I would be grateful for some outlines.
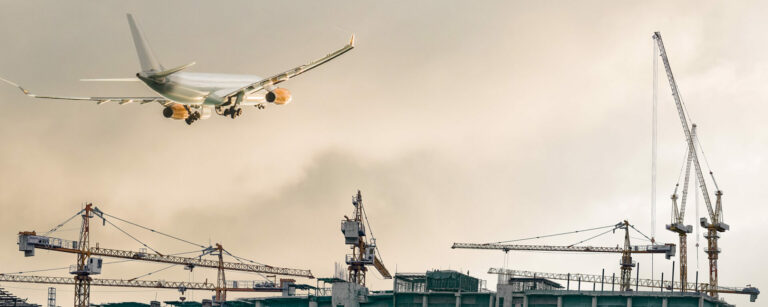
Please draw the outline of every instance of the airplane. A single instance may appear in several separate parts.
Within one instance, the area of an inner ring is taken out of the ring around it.
[[[163,113],[164,117],[176,120],[183,120],[189,125],[198,120],[210,118],[214,110],[217,115],[228,116],[233,119],[241,115],[243,106],[253,106],[264,110],[266,102],[281,106],[287,104],[293,99],[290,91],[276,85],[313,69],[346,53],[354,48],[354,34],[345,46],[321,58],[264,79],[254,75],[244,75],[186,72],[182,71],[196,63],[194,62],[174,68],[167,69],[159,63],[153,53],[138,24],[131,14],[126,14],[141,68],[134,78],[96,79],[82,79],[82,81],[141,81],[159,95],[155,97],[73,97],[36,95],[15,83],[2,78],[0,80],[19,88],[26,95],[34,98],[85,101],[95,101],[98,105],[114,101],[121,105],[136,102],[142,104],[157,102],[164,106]]]

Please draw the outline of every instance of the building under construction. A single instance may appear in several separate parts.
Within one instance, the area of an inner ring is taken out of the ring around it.
[[[430,271],[422,274],[403,273],[394,275],[393,291],[371,291],[357,284],[340,279],[328,279],[331,288],[315,288],[306,295],[247,298],[226,302],[222,305],[235,307],[450,307],[647,307],[679,306],[684,307],[720,307],[733,306],[700,292],[620,291],[615,284],[596,284],[597,290],[591,286],[586,289],[571,288],[542,277],[520,278],[505,274],[500,274],[496,292],[482,288],[481,280],[455,271]],[[103,307],[153,307],[162,305],[177,307],[209,307],[221,305],[211,300],[205,300],[201,302],[184,302],[176,301],[141,303],[135,302],[92,305]]]
[[[33,232],[19,232],[19,248],[27,256],[33,256],[36,249],[63,252],[77,255],[78,264],[70,269],[73,278],[0,274],[0,281],[73,285],[76,289],[75,302],[85,306],[95,306],[89,300],[91,287],[103,286],[151,288],[177,290],[183,294],[179,301],[125,303],[98,305],[113,307],[148,306],[179,306],[330,307],[454,307],[613,306],[660,306],[732,306],[710,293],[726,293],[748,295],[751,301],[755,301],[760,292],[757,288],[713,286],[706,283],[686,283],[682,281],[642,279],[631,275],[635,264],[632,260],[632,253],[656,253],[674,256],[675,244],[631,245],[629,231],[635,227],[627,221],[590,230],[624,231],[625,246],[608,247],[580,246],[518,245],[498,243],[455,243],[453,248],[488,250],[608,253],[620,255],[621,275],[558,274],[491,268],[487,273],[498,275],[496,290],[487,289],[483,280],[456,271],[439,270],[422,273],[398,273],[392,276],[384,265],[364,209],[360,191],[351,200],[354,207],[353,217],[345,216],[341,223],[341,232],[351,252],[346,257],[346,274],[338,270],[335,277],[317,278],[314,285],[296,283],[294,279],[283,278],[278,282],[249,282],[226,280],[224,272],[232,270],[312,278],[310,271],[224,261],[225,255],[241,260],[245,258],[233,256],[220,245],[204,248],[201,257],[186,257],[166,255],[146,251],[134,252],[87,246],[87,231],[90,219],[99,217],[106,224],[117,218],[89,204],[72,218],[81,216],[81,241],[69,241]],[[203,283],[162,281],[99,279],[91,276],[100,274],[103,265],[100,257],[120,258],[216,269],[219,273],[216,283]],[[393,280],[392,291],[371,291],[365,284],[367,268],[372,267],[384,278]],[[226,292],[278,292],[278,296],[227,300]],[[211,298],[198,302],[184,301],[184,291],[207,290],[215,293]],[[212,257],[216,260],[207,260],[202,256]]]
[[[99,306],[121,307],[138,306],[180,306],[329,307],[554,307],[572,306],[613,307],[730,306],[719,294],[747,295],[753,303],[761,292],[753,286],[733,287],[720,285],[718,279],[719,238],[721,233],[731,229],[723,220],[722,192],[717,185],[712,171],[707,172],[712,179],[706,179],[698,158],[699,150],[696,128],[685,111],[660,34],[653,34],[657,55],[653,58],[662,60],[672,92],[686,139],[687,155],[681,173],[682,189],[678,183],[672,196],[672,219],[666,228],[679,236],[679,243],[658,243],[653,235],[648,236],[626,220],[608,225],[569,232],[496,242],[468,243],[453,243],[453,249],[566,253],[610,253],[619,257],[619,275],[568,273],[562,274],[513,270],[505,268],[491,268],[487,273],[498,275],[498,280],[495,291],[487,289],[483,280],[456,271],[440,270],[409,274],[397,273],[393,276],[385,266],[359,191],[352,197],[353,213],[341,220],[340,229],[350,253],[345,256],[346,272],[337,272],[336,276],[317,279],[315,285],[297,283],[293,278],[315,278],[310,270],[270,266],[232,254],[220,244],[199,244],[115,216],[89,204],[62,223],[45,233],[22,231],[18,233],[19,250],[27,257],[33,257],[37,249],[76,255],[76,263],[69,269],[70,277],[60,277],[0,274],[0,282],[53,284],[74,286],[74,307],[95,306],[90,301],[91,288],[100,286],[163,289],[180,291],[180,301],[108,304]],[[217,270],[216,282],[191,282],[133,279],[101,279],[94,276],[101,274],[104,257],[183,266],[189,270],[199,268]],[[701,218],[699,223],[706,232],[709,275],[700,282],[698,275],[693,282],[688,280],[687,259],[687,236],[694,228],[684,220],[691,170],[694,174],[694,193],[704,199],[709,218]],[[599,235],[618,232],[623,234],[623,244],[608,247],[583,245],[587,240],[564,246],[516,244],[520,241],[578,233],[602,231]],[[147,248],[138,251],[120,250],[90,245],[91,220],[110,225]],[[118,226],[117,222],[144,229],[197,248],[196,255],[163,254]],[[634,254],[663,254],[667,259],[678,256],[679,270],[667,279],[640,279],[638,265],[633,259]],[[392,291],[372,291],[365,285],[369,268],[373,268],[383,278],[393,280]],[[55,236],[56,231],[70,221],[80,221],[80,232],[77,240],[66,240]],[[227,279],[226,273],[233,271],[267,274],[273,278],[261,281],[238,281]],[[229,300],[226,294],[232,292],[266,292],[281,293],[277,296]],[[0,289],[0,306],[33,306],[18,299]],[[195,302],[185,300],[185,291],[211,291],[211,299]],[[632,244],[630,232],[647,240],[649,245]],[[715,192],[710,196],[707,181]]]

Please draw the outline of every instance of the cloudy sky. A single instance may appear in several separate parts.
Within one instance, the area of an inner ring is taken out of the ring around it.
[[[222,1],[131,1],[1,1],[0,6],[0,75],[41,94],[93,96],[153,94],[140,84],[85,84],[77,79],[131,77],[140,69],[124,13],[134,13],[160,61],[168,68],[196,60],[190,71],[270,75],[339,49],[355,32],[358,48],[325,66],[283,84],[295,94],[291,105],[247,110],[237,121],[218,116],[191,126],[163,118],[159,105],[124,105],[32,100],[11,86],[0,86],[0,247],[0,274],[73,265],[75,255],[39,251],[34,258],[24,258],[15,245],[18,230],[48,230],[80,209],[83,202],[92,202],[105,212],[197,242],[220,242],[234,254],[271,265],[311,269],[316,276],[330,276],[347,251],[339,227],[340,218],[351,213],[350,197],[360,188],[386,265],[394,272],[422,272],[432,269],[459,269],[486,280],[495,289],[495,277],[484,272],[505,263],[501,252],[450,250],[451,243],[498,241],[612,224],[625,219],[651,234],[651,130],[653,31],[662,31],[680,89],[699,131],[701,144],[724,192],[724,215],[732,230],[722,235],[720,285],[768,285],[762,257],[768,235],[761,225],[768,213],[764,206],[768,145],[768,93],[763,86],[768,79],[768,24],[760,1],[721,2],[491,1],[328,1]],[[670,200],[686,147],[667,83],[660,69],[657,221],[656,236],[661,242],[676,242],[677,236],[662,229],[669,220]],[[543,254],[510,253],[509,267],[544,272],[618,273],[618,255]],[[91,302],[170,300],[178,298],[177,291],[94,287]],[[138,250],[141,246],[111,227],[94,227],[93,242],[111,248]],[[165,267],[160,264],[121,263],[105,266],[102,278],[131,278]],[[214,281],[216,271],[172,268],[142,279]],[[163,253],[185,252],[192,248],[125,226],[132,233]],[[47,285],[1,283],[2,287],[42,305],[45,301]],[[704,280],[708,262],[690,237],[689,268],[692,280],[697,266]],[[71,306],[73,287],[57,286],[60,306]],[[654,275],[671,274],[672,263],[656,256]],[[375,289],[391,289],[391,281],[372,273],[368,283]],[[642,276],[651,277],[651,257],[637,256]],[[77,224],[68,224],[56,235],[76,240]],[[622,243],[618,234],[589,242],[611,246]],[[570,244],[587,236],[537,241],[541,244]],[[27,274],[68,276],[66,269]],[[254,279],[255,275],[231,273],[228,279]],[[728,295],[729,303],[744,304],[748,298]],[[693,205],[688,210],[688,224],[696,224]],[[192,295],[197,301],[212,294],[198,291]]]

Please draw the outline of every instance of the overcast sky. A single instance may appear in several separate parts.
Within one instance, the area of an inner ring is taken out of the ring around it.
[[[130,78],[140,69],[124,14],[133,12],[161,63],[169,68],[196,61],[190,71],[271,75],[336,50],[355,32],[358,48],[316,70],[283,84],[295,95],[290,105],[247,108],[238,120],[216,117],[190,125],[163,118],[159,104],[125,105],[35,100],[4,84],[0,94],[0,273],[64,267],[75,263],[75,255],[38,251],[36,257],[24,258],[15,245],[18,230],[48,230],[76,212],[87,201],[114,215],[203,244],[220,242],[234,254],[271,265],[310,269],[319,277],[330,276],[347,251],[338,222],[353,211],[349,198],[360,188],[384,262],[391,272],[422,272],[432,269],[460,269],[485,280],[493,290],[497,280],[484,272],[505,262],[502,252],[449,249],[453,242],[490,242],[609,225],[627,219],[649,235],[651,231],[651,128],[653,31],[661,30],[678,83],[724,197],[724,215],[731,228],[721,239],[720,285],[768,287],[764,258],[768,233],[764,230],[768,142],[768,89],[768,38],[764,4],[757,1],[722,2],[502,1],[271,1],[130,1],[4,1],[0,2],[0,75],[41,94],[92,96],[153,94],[140,83],[100,84],[79,82],[80,78]],[[663,229],[669,221],[670,196],[682,165],[686,144],[662,68],[659,84],[658,204],[656,236],[660,242],[677,242],[676,235]],[[510,253],[509,267],[542,272],[619,273],[619,255],[541,254]],[[91,302],[175,300],[178,291],[94,287]],[[136,250],[141,246],[114,229],[95,225],[92,241],[103,247]],[[101,278],[131,278],[165,267],[161,264],[120,263],[105,266]],[[216,271],[199,268],[193,274],[176,267],[142,279],[214,281]],[[195,249],[125,226],[132,233],[165,254]],[[44,305],[47,285],[0,283],[2,287]],[[698,267],[705,281],[708,261],[690,236],[689,281]],[[58,305],[72,305],[73,286],[58,286]],[[654,273],[670,278],[672,263],[657,256]],[[368,278],[372,289],[391,289],[391,281],[372,273]],[[621,235],[610,235],[588,243],[611,246],[622,243]],[[650,256],[636,256],[643,277],[651,277]],[[542,244],[569,244],[588,237],[584,235],[536,242]],[[78,225],[72,222],[56,235],[75,240]],[[747,305],[747,297],[726,295],[728,302]],[[66,269],[28,274],[68,276]],[[228,279],[254,279],[255,275],[230,273]],[[686,219],[695,226],[696,212],[691,204]],[[195,291],[193,298],[198,301],[213,294]]]

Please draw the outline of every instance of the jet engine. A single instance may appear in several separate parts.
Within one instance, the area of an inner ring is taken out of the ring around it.
[[[189,109],[185,106],[181,104],[174,103],[164,108],[163,113],[164,117],[173,119],[178,120],[187,119],[190,114]]]
[[[265,100],[270,103],[274,103],[278,105],[283,105],[287,104],[291,101],[292,97],[290,91],[284,88],[277,88],[268,92],[265,96]]]

